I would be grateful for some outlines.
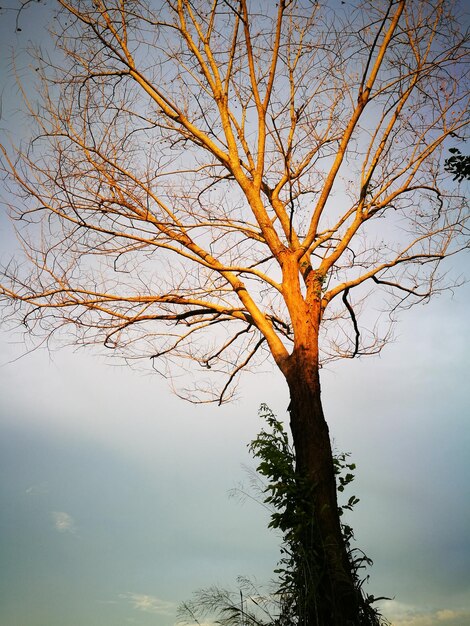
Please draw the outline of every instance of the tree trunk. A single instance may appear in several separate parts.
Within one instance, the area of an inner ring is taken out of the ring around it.
[[[328,427],[324,417],[321,401],[318,363],[316,350],[312,345],[311,349],[305,348],[294,350],[284,371],[290,391],[290,419],[296,458],[296,469],[300,477],[308,482],[310,495],[303,505],[307,510],[303,511],[313,522],[301,538],[305,575],[305,626],[355,626],[360,624],[360,593],[355,587],[350,564],[343,538],[338,510],[335,471]]]

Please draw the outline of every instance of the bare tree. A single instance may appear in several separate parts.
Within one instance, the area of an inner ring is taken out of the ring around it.
[[[467,207],[444,163],[443,150],[465,138],[468,102],[467,35],[459,25],[458,4],[442,0],[346,2],[215,0],[168,0],[147,4],[139,0],[60,0],[55,30],[51,31],[58,51],[50,57],[36,49],[35,66],[40,100],[24,95],[38,132],[26,146],[3,143],[3,166],[15,197],[10,208],[25,247],[26,262],[4,268],[1,292],[6,314],[22,319],[29,332],[48,336],[59,328],[82,344],[103,344],[129,359],[150,359],[155,369],[172,381],[177,392],[193,401],[228,400],[241,372],[271,357],[286,379],[290,394],[290,419],[298,472],[313,483],[312,501],[305,504],[306,514],[315,516],[320,539],[304,538],[305,551],[324,566],[324,575],[316,579],[307,624],[337,625],[358,624],[359,605],[341,535],[329,433],[321,405],[319,370],[324,361],[379,352],[388,338],[388,325],[373,317],[383,295],[391,320],[397,310],[427,299],[443,286],[440,262],[468,245]]]

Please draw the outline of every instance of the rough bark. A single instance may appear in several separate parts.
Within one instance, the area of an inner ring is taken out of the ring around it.
[[[290,392],[290,420],[296,456],[296,468],[300,475],[312,483],[311,501],[306,503],[306,514],[312,517],[314,521],[310,531],[302,537],[308,579],[306,583],[310,588],[307,595],[306,626],[350,626],[360,624],[360,596],[355,588],[351,568],[341,530],[337,501],[335,471],[328,427],[324,417],[321,400],[319,375],[315,347],[294,350],[285,369],[285,373]]]

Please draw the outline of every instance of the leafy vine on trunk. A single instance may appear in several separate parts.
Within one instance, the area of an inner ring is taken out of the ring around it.
[[[267,479],[265,503],[273,507],[269,527],[282,531],[283,540],[281,549],[282,557],[276,572],[279,577],[279,595],[282,600],[279,624],[313,625],[309,619],[309,607],[317,602],[315,596],[323,586],[322,581],[327,574],[327,567],[323,559],[324,551],[316,517],[309,514],[315,486],[297,471],[295,453],[283,425],[267,405],[263,404],[260,409],[260,416],[267,422],[268,430],[260,432],[250,445],[250,450],[255,458],[261,460],[256,471]],[[342,522],[341,528],[360,608],[360,626],[378,626],[385,623],[372,605],[376,599],[363,591],[364,579],[361,575],[362,570],[373,563],[364,553],[352,545],[354,537],[352,526]],[[334,455],[334,462],[338,491],[342,492],[354,479],[355,464],[348,462],[348,454],[342,453]],[[351,495],[346,503],[337,508],[341,518],[346,510],[351,511],[359,499]],[[313,538],[310,545],[316,547],[316,561],[311,554],[305,554],[305,535]]]
[[[200,619],[213,619],[222,626],[312,626],[309,609],[322,585],[322,580],[326,575],[327,567],[322,558],[323,550],[321,544],[317,543],[317,560],[312,560],[311,553],[305,554],[305,533],[314,537],[313,545],[320,540],[315,518],[307,513],[312,501],[312,485],[310,481],[303,479],[296,469],[295,452],[283,425],[266,404],[262,404],[258,413],[267,425],[249,445],[250,452],[259,462],[256,470],[262,481],[263,502],[272,511],[268,527],[282,533],[281,558],[275,571],[277,579],[271,588],[263,590],[246,577],[239,577],[237,591],[230,591],[213,586],[196,592],[192,600],[181,604],[178,615],[184,621],[200,623]],[[366,578],[363,571],[373,563],[361,550],[353,546],[354,536],[352,527],[344,521],[341,527],[360,607],[358,625],[363,626],[387,626],[387,622],[373,605],[380,599],[366,593],[363,588]],[[338,453],[333,457],[338,490],[341,494],[354,479],[355,464],[350,462],[348,453]],[[337,508],[341,519],[345,511],[351,511],[360,500],[353,495]]]

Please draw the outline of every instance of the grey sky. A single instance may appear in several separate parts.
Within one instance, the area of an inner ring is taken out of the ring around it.
[[[215,583],[231,586],[239,573],[267,581],[278,558],[276,538],[266,530],[267,516],[263,508],[247,500],[243,505],[228,497],[228,491],[244,479],[243,463],[251,463],[245,446],[261,428],[256,410],[263,401],[285,420],[288,393],[276,371],[244,377],[237,402],[223,407],[192,406],[172,396],[164,380],[107,363],[89,353],[65,349],[51,355],[43,349],[16,360],[25,351],[20,336],[5,331],[0,337],[0,566],[0,625],[5,626],[173,626],[176,605],[197,588]],[[369,592],[395,598],[384,606],[395,626],[470,626],[470,503],[468,481],[470,467],[469,392],[468,375],[470,290],[467,284],[452,299],[449,293],[402,316],[394,341],[380,357],[339,363],[323,372],[323,397],[337,449],[350,452],[359,469],[351,491],[362,499],[352,518],[358,543],[374,561]],[[35,19],[25,23],[22,33],[14,34],[9,13],[0,14],[2,73],[4,77],[2,129],[18,130],[18,116],[12,116],[16,93],[4,62],[10,46],[18,47],[37,30],[48,5],[35,8]],[[469,255],[449,265],[454,275],[469,273]],[[14,247],[2,215],[0,241],[4,251]]]

